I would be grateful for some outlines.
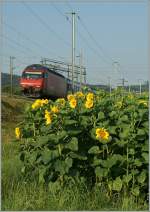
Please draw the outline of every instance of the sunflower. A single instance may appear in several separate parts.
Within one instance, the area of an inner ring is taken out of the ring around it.
[[[51,106],[51,112],[56,113],[60,112],[59,111],[58,107],[57,106],[53,106],[52,108]]]
[[[70,101],[76,97],[72,94],[68,94],[70,95],[67,95],[67,100]]]
[[[89,92],[86,97],[87,101],[93,100],[94,98],[94,94],[90,92]]]
[[[16,138],[19,139],[21,135],[20,127],[19,129],[18,127],[16,128],[15,129]]]
[[[88,100],[85,102],[85,106],[88,110],[89,109],[93,107],[93,100]]]
[[[50,112],[47,110],[45,110],[45,114],[46,124],[47,125],[51,124],[52,120],[52,118]]]
[[[74,98],[72,98],[69,102],[71,108],[75,108],[77,104],[77,100]]]
[[[96,139],[97,139],[100,140],[98,139],[108,140],[109,136],[109,134],[106,129],[102,128],[97,128],[96,131]]]

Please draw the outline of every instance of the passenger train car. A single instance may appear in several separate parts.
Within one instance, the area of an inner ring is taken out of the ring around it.
[[[20,81],[20,85],[22,89],[22,93],[27,96],[38,97],[57,97],[55,98],[62,97],[66,97],[67,93],[72,90],[72,81],[66,78],[62,75],[42,65],[38,64],[32,64],[34,65],[27,66],[24,70]],[[75,87],[75,91],[78,91],[80,88],[78,83]]]

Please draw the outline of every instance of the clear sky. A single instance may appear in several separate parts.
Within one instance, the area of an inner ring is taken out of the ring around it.
[[[138,79],[147,80],[148,78],[148,5],[147,1],[140,2],[126,1],[121,1],[120,3],[117,1],[73,1],[43,1],[37,2],[24,1],[26,3],[9,1],[5,0],[3,4],[3,40],[1,36],[3,47],[3,51],[1,47],[0,58],[3,54],[3,72],[9,72],[9,56],[15,56],[14,64],[15,68],[15,73],[20,74],[27,65],[40,62],[41,57],[44,57],[66,61],[71,61],[71,24],[66,18],[66,13],[73,11],[77,12],[78,16],[76,19],[76,54],[77,56],[82,49],[83,52],[83,62],[87,69],[87,82],[92,83],[108,83],[108,77],[111,78],[112,83],[120,83],[119,79],[123,77],[130,83],[138,83]],[[76,57],[76,63],[79,63],[79,59]],[[71,16],[67,15],[70,20],[71,22]],[[114,62],[118,62],[116,66]]]

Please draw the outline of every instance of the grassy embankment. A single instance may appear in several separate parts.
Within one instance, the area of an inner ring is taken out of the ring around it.
[[[19,144],[15,140],[14,130],[16,126],[23,118],[23,113],[26,105],[31,102],[23,99],[13,98],[7,96],[2,98],[2,210],[68,210],[147,210],[148,206],[138,200],[137,202],[133,202],[131,198],[125,199],[118,194],[111,197],[111,199],[107,196],[105,190],[101,186],[93,189],[92,191],[88,191],[84,185],[76,186],[69,186],[62,188],[57,185],[50,187],[47,191],[42,185],[37,185],[36,181],[34,182],[27,183],[25,179],[21,175],[21,163],[19,160]]]

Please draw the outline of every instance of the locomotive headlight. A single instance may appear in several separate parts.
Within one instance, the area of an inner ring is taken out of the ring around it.
[[[36,88],[40,88],[42,86],[38,85],[37,84]]]

